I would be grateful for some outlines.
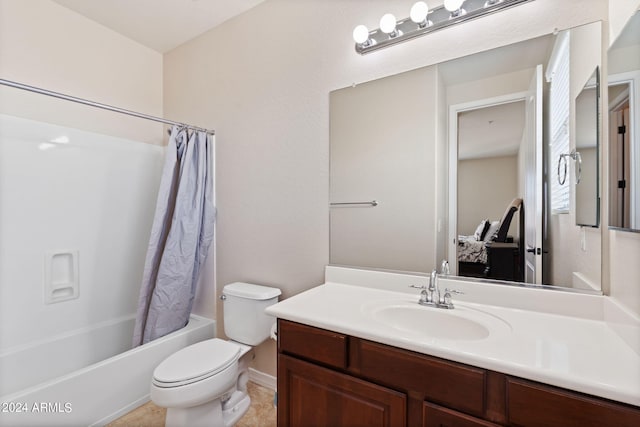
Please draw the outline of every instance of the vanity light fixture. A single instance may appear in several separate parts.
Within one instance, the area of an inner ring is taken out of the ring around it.
[[[383,15],[380,21],[380,29],[383,33],[387,34],[390,39],[398,36],[401,34],[396,28],[396,19],[394,15],[390,13],[386,13],[388,14]]]
[[[369,32],[368,28],[364,25],[359,25],[354,28],[353,33],[353,37],[356,43],[363,47],[367,47],[371,45],[374,41],[369,38]]]
[[[424,28],[428,26],[433,24],[431,21],[427,20],[429,9],[427,4],[423,1],[417,1],[412,7],[410,11],[410,17],[411,21],[417,24],[419,28]]]
[[[393,14],[387,13],[380,19],[380,28],[370,31],[363,25],[358,25],[353,32],[353,37],[356,43],[355,48],[356,52],[362,55],[445,28],[449,26],[490,14],[514,6],[534,0],[444,0],[444,4],[431,10],[424,1],[419,1],[410,9],[410,17],[397,21]]]
[[[464,0],[445,0],[443,5],[445,9],[451,13],[449,19],[453,19],[459,16],[466,15],[466,10],[462,8]]]

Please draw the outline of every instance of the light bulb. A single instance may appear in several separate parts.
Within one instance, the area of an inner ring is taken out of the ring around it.
[[[425,22],[429,9],[427,4],[423,1],[417,1],[412,7],[410,11],[410,17],[413,22],[417,24],[421,24]]]
[[[356,43],[361,44],[365,43],[369,38],[369,32],[368,28],[364,25],[359,25],[354,28],[353,33],[353,38]]]
[[[450,12],[453,12],[458,11],[461,7],[464,1],[465,0],[444,0],[444,8]]]
[[[394,15],[389,13],[388,13],[384,15],[383,15],[380,21],[380,30],[386,34],[390,34],[394,33],[396,26],[396,19]]]

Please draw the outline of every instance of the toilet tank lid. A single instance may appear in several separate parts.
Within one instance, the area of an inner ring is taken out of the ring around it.
[[[234,282],[223,287],[223,295],[232,296],[256,300],[265,300],[277,297],[281,294],[281,290],[277,288],[259,285],[241,282]]]

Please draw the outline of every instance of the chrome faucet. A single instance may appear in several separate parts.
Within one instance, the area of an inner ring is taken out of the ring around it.
[[[447,260],[443,260],[441,264],[441,273],[443,276],[447,276],[450,275],[450,271],[449,264]]]
[[[422,305],[433,306],[437,306],[440,300],[440,295],[437,283],[437,273],[434,269],[431,274],[428,286],[425,287],[424,285],[420,287],[421,291],[420,296],[418,303]]]
[[[420,297],[418,303],[423,305],[446,309],[453,309],[454,307],[451,296],[452,293],[457,294],[463,294],[463,292],[456,290],[445,289],[444,294],[441,294],[438,284],[438,272],[434,269],[430,276],[428,287],[423,286],[419,287],[421,291]],[[441,275],[445,276],[450,274],[449,266],[447,261],[443,259],[441,266]]]
[[[440,292],[438,286],[438,280],[437,271],[434,269],[431,274],[429,283],[429,287],[428,289],[431,302],[437,305],[440,303]]]

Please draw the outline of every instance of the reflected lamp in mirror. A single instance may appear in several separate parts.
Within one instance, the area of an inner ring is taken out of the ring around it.
[[[636,13],[629,21],[620,35],[608,50],[608,101],[607,112],[609,120],[609,174],[608,179],[609,201],[609,228],[640,232],[640,133],[637,128],[640,124],[640,13]]]
[[[358,25],[354,30],[353,34],[356,52],[362,55],[442,29],[446,27],[497,12],[510,7],[529,2],[534,0],[444,0],[444,4],[431,10],[423,0],[414,4],[410,11],[410,17],[397,21],[393,14],[388,13],[383,16],[377,29],[370,31],[363,25]]]

